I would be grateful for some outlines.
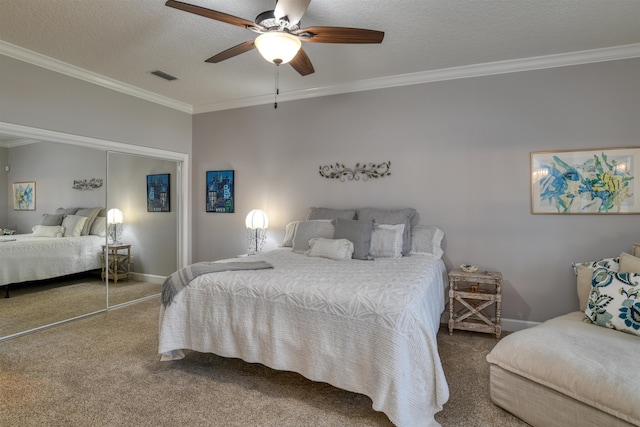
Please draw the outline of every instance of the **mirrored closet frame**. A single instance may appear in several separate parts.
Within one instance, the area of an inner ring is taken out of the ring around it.
[[[173,198],[176,208],[178,226],[177,235],[178,244],[177,251],[177,267],[181,268],[189,264],[189,223],[188,219],[189,203],[189,155],[187,154],[99,139],[9,123],[0,121],[0,133],[20,138],[61,143],[103,150],[108,158],[108,152],[113,152],[144,156],[176,162],[177,172],[177,193]],[[136,300],[112,306],[108,306],[108,277],[106,277],[107,290],[105,294],[105,309],[48,324],[0,338],[0,342],[12,338],[44,329],[74,320],[117,308],[147,299],[154,296],[146,297]],[[105,170],[109,169],[105,166]]]

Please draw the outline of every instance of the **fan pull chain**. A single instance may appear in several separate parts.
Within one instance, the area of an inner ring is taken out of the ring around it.
[[[274,106],[274,110],[278,108],[277,100],[279,93],[279,63],[276,63],[276,67],[275,84]]]

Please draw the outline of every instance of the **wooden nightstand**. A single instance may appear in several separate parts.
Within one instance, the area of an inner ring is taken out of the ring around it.
[[[502,276],[501,272],[481,272],[469,273],[456,269],[449,272],[449,334],[452,335],[454,329],[482,332],[495,334],[498,341],[501,334],[500,318],[501,314],[501,298]],[[488,311],[494,307],[493,317]]]
[[[130,274],[131,254],[131,244],[111,244],[109,245],[102,245],[102,279],[104,280],[107,276],[116,283],[120,279],[129,279]],[[108,266],[106,261],[108,257]]]

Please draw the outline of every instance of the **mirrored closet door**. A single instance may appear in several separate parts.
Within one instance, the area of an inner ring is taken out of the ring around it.
[[[11,229],[22,235],[33,234],[33,227],[41,224],[44,215],[55,215],[60,208],[102,208],[85,240],[92,244],[77,252],[76,258],[90,258],[94,264],[80,267],[71,274],[55,275],[45,280],[5,278],[0,283],[0,341],[151,297],[160,293],[163,278],[188,262],[187,249],[188,245],[186,215],[188,202],[183,195],[187,193],[188,155],[100,140],[0,122],[0,173],[0,228]],[[7,251],[26,265],[38,265],[61,250],[62,246],[54,247],[37,255],[30,251],[7,246],[13,242],[0,242]],[[34,204],[27,209],[13,209],[14,183],[34,183]],[[72,239],[62,238],[51,240],[59,245],[68,245]],[[117,261],[116,276],[108,270],[113,260]],[[4,268],[8,256],[0,260],[0,268]],[[5,282],[9,284],[9,298],[5,298],[6,290]]]
[[[106,221],[98,219],[98,215],[104,215],[106,196],[106,151],[102,149],[41,140],[3,136],[2,182],[8,202],[0,226],[15,231],[14,235],[3,236],[0,248],[1,287],[0,292],[0,337],[10,336],[105,310],[107,300],[106,287],[98,272],[100,267],[99,252],[106,239]],[[19,191],[25,191],[29,200],[24,206],[16,206],[15,200]],[[73,218],[85,218],[83,227],[75,232],[70,225]],[[66,222],[64,214],[69,214]]]
[[[108,242],[105,262],[102,275],[108,280],[108,306],[112,307],[159,294],[165,277],[177,270],[178,262],[178,209],[180,198],[177,190],[180,177],[178,163],[175,161],[111,151],[107,153],[107,169],[108,183],[107,196]]]

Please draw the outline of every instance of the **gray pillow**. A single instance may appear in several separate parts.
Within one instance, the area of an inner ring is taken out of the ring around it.
[[[63,214],[43,214],[43,215],[40,221],[40,225],[49,226],[57,226],[61,225],[65,215]]]
[[[361,221],[355,220],[335,219],[335,226],[334,239],[346,239],[353,243],[354,249],[352,259],[371,260],[373,259],[370,252],[372,232],[373,230],[373,221],[369,220],[365,220]]]
[[[55,213],[58,214],[71,215],[75,215],[79,208],[58,208]]]
[[[322,238],[333,239],[335,228],[332,220],[312,220],[310,221],[301,221],[297,224],[293,241],[293,246],[292,250],[295,252],[303,253],[310,249],[309,240],[313,238]]]
[[[403,236],[403,246],[402,255],[405,256],[409,255],[411,250],[411,236],[412,226],[417,224],[418,219],[414,208],[409,208],[394,210],[388,210],[372,208],[364,208],[358,210],[358,220],[373,220],[378,224],[386,224],[390,225],[405,224]]]
[[[295,234],[296,227],[299,221],[295,221],[288,223],[285,228],[285,235],[282,242],[281,247],[292,247],[293,245],[293,241]]]
[[[337,218],[343,219],[354,220],[356,217],[356,209],[337,209],[318,207],[311,207],[309,213],[306,220],[318,220],[339,219]]]

